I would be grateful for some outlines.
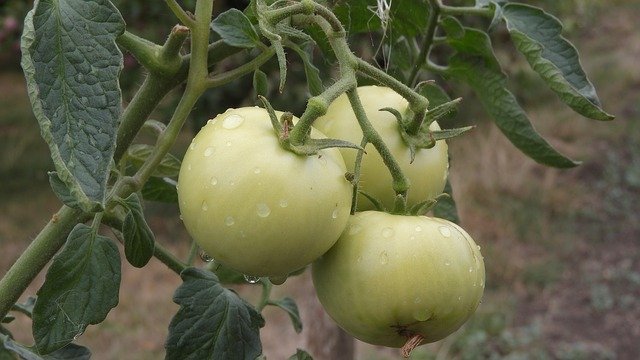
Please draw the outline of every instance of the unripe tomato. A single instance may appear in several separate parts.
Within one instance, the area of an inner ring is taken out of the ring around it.
[[[407,202],[410,206],[435,197],[443,192],[448,172],[448,162],[447,145],[444,140],[439,140],[433,148],[417,150],[414,162],[410,164],[410,150],[400,135],[397,119],[390,112],[378,110],[384,108],[393,108],[402,113],[406,111],[409,102],[390,88],[374,86],[364,86],[357,89],[368,119],[381,136],[410,183]],[[387,209],[393,209],[395,197],[391,176],[381,157],[371,144],[367,144],[361,167],[360,189],[380,200]],[[343,94],[331,103],[326,114],[315,121],[313,125],[329,137],[341,139],[360,144],[363,135],[346,94]],[[349,171],[353,171],[357,152],[352,149],[340,149]],[[358,210],[370,210],[374,207],[367,199],[361,196],[358,203]],[[430,126],[430,130],[440,130],[439,125],[434,121]]]
[[[299,156],[281,148],[265,109],[254,107],[231,109],[209,121],[194,138],[184,158],[179,175],[178,188],[179,204],[185,227],[201,248],[217,261],[249,276],[284,276],[310,263],[329,249],[336,241],[345,227],[349,216],[352,188],[345,178],[345,166],[338,149],[326,149],[313,156]],[[315,138],[324,136],[313,128],[311,135]]]
[[[483,259],[477,245],[465,231],[453,223],[442,219],[419,216],[403,216],[374,211],[367,211],[351,216],[348,226],[334,247],[315,262],[312,267],[313,282],[321,303],[328,313],[344,330],[364,342],[392,347],[400,347],[412,336],[421,335],[426,343],[440,340],[458,329],[475,311],[483,295],[485,276]]]

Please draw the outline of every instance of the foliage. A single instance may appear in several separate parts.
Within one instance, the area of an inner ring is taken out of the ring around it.
[[[91,324],[100,323],[117,304],[120,281],[120,255],[114,240],[100,234],[102,224],[112,228],[124,246],[125,257],[133,266],[144,267],[153,255],[182,277],[183,283],[176,291],[174,300],[180,307],[168,328],[167,358],[255,358],[262,354],[258,331],[265,324],[261,312],[269,304],[287,312],[296,331],[302,331],[302,324],[294,299],[271,300],[271,287],[287,279],[244,277],[249,283],[260,283],[264,294],[254,306],[223,285],[225,279],[239,280],[243,275],[216,267],[214,272],[194,266],[194,255],[183,261],[156,243],[144,215],[144,201],[179,202],[175,181],[182,162],[169,154],[193,108],[203,110],[202,103],[226,107],[254,104],[259,96],[268,112],[279,146],[300,156],[315,156],[325,147],[349,147],[358,152],[352,171],[345,175],[353,184],[353,213],[356,207],[363,149],[369,142],[379,154],[391,175],[390,187],[395,192],[394,214],[412,213],[406,202],[411,184],[383,136],[371,124],[356,90],[357,86],[374,83],[392,89],[408,102],[406,111],[387,109],[397,120],[400,135],[411,149],[411,160],[417,151],[466,132],[469,128],[434,130],[429,124],[453,117],[459,100],[450,100],[462,83],[470,87],[505,137],[532,160],[551,167],[570,168],[580,164],[552,147],[537,130],[509,88],[508,78],[494,51],[492,30],[501,27],[537,75],[569,108],[586,117],[604,122],[614,118],[603,110],[594,88],[580,64],[578,51],[562,34],[562,22],[540,8],[515,2],[477,0],[474,6],[443,5],[441,1],[276,1],[256,0],[237,8],[217,9],[214,20],[211,0],[148,2],[97,0],[38,0],[25,17],[21,42],[22,62],[32,107],[56,170],[50,173],[51,187],[64,205],[0,281],[0,358],[88,359],[90,351],[72,342]],[[340,95],[345,93],[362,133],[362,143],[310,138],[311,126]],[[10,332],[11,310],[33,317],[34,346],[17,343]],[[444,196],[421,200],[420,212],[435,203],[434,214],[458,222],[451,183],[447,182]],[[33,306],[14,304],[44,266],[53,259]],[[147,119],[173,88],[182,94],[167,122]],[[135,66],[125,66],[132,56],[144,70],[144,80],[123,109],[123,92],[137,80]],[[592,297],[595,307],[608,307],[607,288],[594,288]],[[154,145],[138,143],[135,135],[144,127],[155,130]],[[295,125],[290,113],[277,117],[267,97],[278,107],[302,113]],[[479,334],[460,347],[461,353],[487,341]],[[571,358],[586,351],[578,345],[556,356]],[[253,75],[254,92],[246,92],[235,80],[250,82],[248,75]],[[15,25],[4,18],[4,33],[15,36]],[[298,350],[291,358],[312,358],[306,351]],[[149,14],[158,15],[156,25],[147,28]],[[128,25],[130,18],[143,25],[138,28]]]

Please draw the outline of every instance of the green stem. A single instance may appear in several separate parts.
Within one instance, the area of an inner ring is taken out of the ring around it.
[[[361,173],[361,165],[364,153],[364,150],[359,150],[356,155],[354,167],[353,190],[352,198],[351,215],[355,214],[357,207],[357,201],[359,193],[359,184]],[[364,149],[368,142],[367,138],[363,136],[363,138],[360,144],[361,148]]]
[[[199,247],[197,243],[196,242],[192,240],[192,241],[189,253],[187,259],[186,263],[190,266],[192,266],[194,262],[198,252]]]
[[[443,5],[440,0],[438,0],[438,6],[441,12],[442,13],[448,15],[476,15],[486,17],[493,17],[494,11],[490,9],[486,8],[466,7],[459,7]]]
[[[373,127],[367,118],[366,114],[356,90],[353,89],[346,92],[364,136],[375,148],[381,156],[384,163],[391,173],[393,184],[393,188],[397,195],[402,195],[406,200],[406,194],[409,188],[409,181],[404,175],[402,170],[379,134]]]
[[[86,221],[89,217],[78,210],[63,206],[52,218],[20,256],[4,276],[0,280],[0,320],[4,317],[41,270],[65,243],[69,233],[74,227],[78,223]]]
[[[415,86],[419,72],[426,60],[430,52],[437,26],[440,9],[436,0],[429,0],[430,6],[430,12],[427,21],[427,30],[419,53],[409,78],[408,82],[411,86]]]
[[[261,278],[262,291],[261,298],[258,303],[256,307],[257,312],[261,312],[264,308],[269,302],[270,296],[273,286],[271,282],[266,278]]]
[[[189,27],[193,27],[195,22],[193,18],[191,18],[177,2],[176,0],[165,0],[168,6],[174,14],[178,19],[180,21],[185,25]]]
[[[160,244],[156,242],[154,249],[154,257],[155,257],[164,264],[170,269],[175,272],[179,275],[183,270],[188,267],[176,257],[167,249]]]
[[[273,48],[265,48],[265,51],[252,60],[232,70],[227,71],[223,73],[212,76],[207,79],[206,84],[208,88],[221,86],[226,84],[245,75],[254,71],[269,60],[273,56],[275,52]]]

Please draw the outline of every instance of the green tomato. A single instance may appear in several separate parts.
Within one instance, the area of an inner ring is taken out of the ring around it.
[[[483,294],[485,277],[484,264],[479,248],[469,235],[457,225],[446,220],[422,216],[403,216],[374,211],[366,211],[352,216],[347,228],[333,248],[312,265],[313,282],[319,299],[326,311],[344,330],[364,342],[392,347],[400,347],[412,336],[421,335],[426,343],[442,339],[457,330],[475,311]]]
[[[378,110],[384,108],[393,108],[403,114],[407,108],[409,103],[402,97],[390,88],[374,86],[358,87],[358,93],[368,119],[384,141],[410,183],[411,187],[408,193],[408,205],[410,206],[435,197],[442,193],[448,173],[448,162],[447,145],[444,140],[437,141],[433,148],[417,150],[414,162],[410,164],[410,150],[400,135],[396,118],[390,112]],[[360,183],[360,189],[380,200],[387,209],[394,209],[395,193],[392,188],[392,178],[381,157],[371,144],[367,144],[362,161]],[[315,121],[313,125],[329,137],[341,139],[360,144],[363,135],[347,97],[344,93],[331,103],[326,114]],[[340,149],[349,171],[353,171],[357,152],[352,149]],[[373,210],[373,204],[361,195],[358,202],[358,210]],[[439,125],[434,121],[430,126],[430,130],[440,130]]]
[[[327,251],[336,241],[345,227],[349,217],[352,189],[351,185],[345,178],[345,166],[338,149],[326,149],[313,156],[299,156],[281,148],[266,111],[255,106],[228,110],[207,123],[194,138],[183,160],[179,174],[178,191],[180,209],[186,229],[204,251],[215,260],[249,276],[284,276],[305,266]],[[325,137],[313,128],[311,134],[315,138]]]

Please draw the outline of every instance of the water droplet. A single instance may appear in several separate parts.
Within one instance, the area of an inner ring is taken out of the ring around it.
[[[477,284],[475,281],[472,286],[475,287],[477,286]]]
[[[379,256],[380,263],[383,265],[387,264],[388,262],[388,255],[386,251],[382,251]]]
[[[179,184],[176,184],[176,191],[179,190]]]
[[[234,182],[233,180],[229,182],[230,187],[231,186],[234,186],[235,184],[235,180]]]
[[[81,328],[78,333],[74,335],[73,340],[77,340],[84,332],[85,331]]]
[[[362,227],[360,225],[356,224],[352,225],[349,228],[348,234],[351,235],[357,234],[357,233],[361,231]]]
[[[204,152],[204,156],[207,157],[211,156],[214,152],[214,147],[207,147]]]
[[[217,185],[218,181],[219,180],[215,177],[212,177],[210,180],[210,184],[214,186]]]
[[[451,236],[451,229],[447,226],[441,226],[440,228],[439,226],[439,231],[443,236],[448,238],[449,237]]]
[[[417,232],[421,232],[422,231],[422,227],[418,225],[418,226],[415,227],[415,231]]]
[[[256,207],[258,216],[259,216],[264,218],[269,216],[271,212],[271,210],[267,204],[263,203],[260,203],[256,205]]]
[[[283,208],[286,208],[288,205],[288,201],[285,199],[281,199],[279,202],[279,206]]]
[[[231,141],[228,141],[224,144],[228,147],[230,147],[232,145]]]
[[[485,285],[483,280],[480,280],[480,286],[484,288]]]
[[[207,205],[206,201],[203,200],[201,207],[203,211],[208,211],[208,203]]]
[[[187,165],[187,170],[190,171],[192,170],[192,165],[190,164]]]
[[[357,262],[361,262],[363,259],[363,257],[362,256],[358,256],[357,261]]]
[[[255,173],[253,174],[257,174],[261,173],[261,169],[257,167],[255,168],[254,168],[253,172]]]
[[[458,301],[461,301],[462,300],[462,296],[458,296]]]
[[[428,309],[420,309],[414,312],[414,318],[419,321],[425,321],[429,320],[430,317],[431,319],[431,315]]]
[[[251,284],[256,284],[260,279],[259,277],[247,275],[244,275],[244,280]]]
[[[477,245],[477,250],[480,251],[481,250],[481,246]]]
[[[331,215],[333,219],[336,219],[338,217],[339,213],[339,208],[338,210],[337,208],[333,210],[332,215]]]
[[[209,263],[215,260],[204,251],[201,251],[200,253],[200,257],[204,262]]]
[[[275,276],[269,277],[269,281],[273,284],[276,285],[280,285],[284,283],[286,281],[287,277],[286,275],[284,276]]]
[[[180,220],[184,220],[182,213],[181,215],[180,213],[179,218]]]
[[[390,238],[394,235],[394,231],[393,229],[389,227],[386,227],[382,229],[382,236],[385,238]]]
[[[190,145],[189,148],[191,150],[195,149],[196,144],[195,140],[193,140]]]
[[[227,116],[223,121],[222,126],[222,127],[229,130],[234,129],[238,127],[243,123],[244,119],[242,116],[235,114]]]
[[[470,273],[473,272],[473,268],[471,267],[469,267],[469,271]]]
[[[231,216],[227,216],[225,219],[225,225],[230,226],[234,225],[235,223],[235,221],[233,217]]]
[[[444,264],[446,265],[444,266],[450,266],[451,264],[452,263],[448,260],[445,260]]]

